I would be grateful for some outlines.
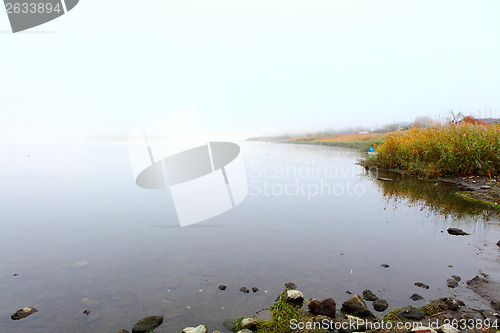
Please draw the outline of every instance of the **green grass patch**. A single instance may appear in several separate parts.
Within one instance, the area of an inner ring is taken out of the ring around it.
[[[441,307],[439,302],[437,301],[431,301],[430,303],[426,305],[419,308],[420,309],[423,311],[425,315],[429,317],[440,312],[447,311]]]
[[[406,321],[406,319],[400,316],[399,313],[402,309],[403,308],[394,308],[390,313],[386,314],[383,318],[384,321],[398,322],[402,322]]]
[[[292,329],[290,323],[294,320],[298,323],[306,323],[312,321],[313,315],[301,309],[301,305],[290,303],[286,301],[286,293],[288,289],[285,289],[280,295],[276,302],[270,307],[271,312],[274,319],[273,321],[257,321],[256,331],[262,333],[286,333],[290,332],[301,333],[310,333],[315,332],[322,333],[326,333],[329,331],[322,329],[307,329],[307,324],[305,329]],[[237,331],[241,329],[241,319],[237,325]]]

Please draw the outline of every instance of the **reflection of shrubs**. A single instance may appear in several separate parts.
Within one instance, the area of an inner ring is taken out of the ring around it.
[[[408,131],[396,132],[387,137],[377,148],[378,153],[365,160],[364,165],[369,166],[375,166],[385,169],[399,169],[411,174],[426,177],[449,176],[481,175],[489,177],[500,174],[500,127],[496,126],[475,125],[467,122],[463,122],[459,124],[420,129],[415,127]],[[472,117],[467,117],[470,121],[474,121]]]
[[[481,219],[495,213],[488,204],[466,200],[455,194],[456,186],[443,183],[437,185],[433,182],[429,182],[412,178],[414,177],[390,175],[393,181],[376,181],[381,189],[384,197],[395,204],[399,203],[402,199],[412,206],[426,206],[431,212],[448,217],[458,218],[465,216],[475,216]]]

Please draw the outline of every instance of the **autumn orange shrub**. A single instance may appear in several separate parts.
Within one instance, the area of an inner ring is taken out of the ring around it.
[[[376,147],[377,154],[368,158],[363,164],[369,166],[375,166],[385,169],[399,169],[411,174],[426,177],[479,175],[488,176],[498,176],[500,172],[500,126],[463,123],[427,128],[413,128],[406,131],[396,132],[387,137],[382,143]]]

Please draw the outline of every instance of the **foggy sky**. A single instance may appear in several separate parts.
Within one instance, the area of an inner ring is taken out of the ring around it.
[[[448,109],[465,113],[500,114],[500,19],[500,1],[238,1],[82,0],[71,12],[53,21],[23,33],[11,34],[7,14],[0,12],[0,142],[38,142],[54,140],[80,140],[92,136],[126,135],[138,125],[167,111],[190,105],[196,105],[204,129],[211,137],[237,140],[256,135],[288,133],[356,125],[365,126],[411,120],[420,115],[445,115]]]

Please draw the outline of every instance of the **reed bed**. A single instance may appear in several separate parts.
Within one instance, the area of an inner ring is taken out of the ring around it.
[[[464,123],[462,124],[451,124],[437,127],[425,128],[413,128],[405,131],[395,132],[385,138],[383,142],[376,147],[377,154],[367,158],[363,164],[371,167],[375,166],[384,169],[397,169],[407,173],[427,178],[442,177],[466,176],[477,175],[491,177],[500,176],[500,125],[485,125]]]

